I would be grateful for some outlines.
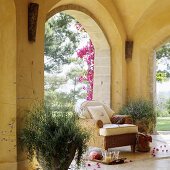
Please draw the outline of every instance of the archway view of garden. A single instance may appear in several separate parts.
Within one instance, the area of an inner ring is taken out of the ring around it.
[[[83,100],[93,100],[93,93],[94,71],[94,57],[95,53],[93,44],[89,36],[83,27],[79,22],[69,15],[61,12],[56,14],[47,21],[45,27],[45,101],[51,103],[54,107],[59,106],[65,106],[70,108],[74,110],[74,107],[78,101],[79,102]]]
[[[170,125],[169,127],[170,121],[170,42],[169,42],[164,44],[159,48],[157,49],[156,54],[156,95],[157,101],[156,99],[157,108],[156,106],[157,112],[157,131],[160,131],[163,133],[166,133],[161,131],[164,131],[170,131]]]
[[[45,25],[45,93],[45,97],[46,101],[54,104],[68,103],[72,105],[73,107],[77,106],[85,100],[99,100],[109,105],[111,101],[111,93],[110,89],[111,85],[111,70],[110,47],[108,42],[103,32],[94,19],[88,15],[80,11],[66,9],[63,13],[63,9],[56,9],[47,16],[48,20]],[[57,95],[57,101],[55,100]]]

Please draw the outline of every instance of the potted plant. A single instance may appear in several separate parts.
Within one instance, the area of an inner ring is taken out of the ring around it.
[[[79,166],[81,162],[83,154],[85,151],[87,146],[86,143],[88,140],[89,136],[88,132],[81,128],[81,127],[78,123],[78,119],[74,112],[69,110],[68,107],[60,106],[54,110],[53,107],[43,103],[39,104],[36,104],[31,110],[27,112],[24,128],[21,131],[20,139],[21,145],[26,152],[29,160],[32,160],[35,156],[40,164],[44,170],[67,170],[75,156],[77,166]]]
[[[123,106],[119,111],[118,114],[129,115],[132,117],[133,121],[133,123],[137,125],[138,127],[139,132],[146,133],[153,133],[154,127],[155,129],[156,121],[156,114],[153,103],[150,101],[142,99],[136,99],[138,100],[133,100],[128,103],[128,104]]]

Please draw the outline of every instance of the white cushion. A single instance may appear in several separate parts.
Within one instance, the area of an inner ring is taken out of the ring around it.
[[[115,115],[115,112],[110,108],[106,105],[104,105],[104,109],[105,109],[110,119],[113,115]]]
[[[78,113],[79,117],[83,119],[91,119],[92,118],[87,108],[81,108],[81,109]]]
[[[102,136],[108,136],[117,135],[124,134],[133,133],[137,133],[138,131],[138,127],[136,125],[128,124],[105,124],[102,129],[101,127],[99,130],[99,134]]]
[[[92,117],[91,114],[90,114],[88,109],[87,108],[87,107],[92,106],[103,106],[105,110],[109,117],[110,118],[116,113],[106,105],[104,103],[96,101],[85,101],[81,103],[80,104],[80,105],[78,109],[76,109],[76,111],[78,114],[80,118],[89,119],[93,118]]]
[[[111,123],[110,119],[105,110],[103,106],[89,106],[87,107],[92,116],[93,119],[98,120],[100,120],[104,123],[102,124],[107,124]]]

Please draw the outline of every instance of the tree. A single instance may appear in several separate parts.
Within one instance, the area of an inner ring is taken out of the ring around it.
[[[53,74],[49,76],[49,75],[45,77],[45,98],[49,103],[53,103],[53,105],[58,105],[58,101],[60,101],[62,103],[71,103],[74,105],[78,99],[85,99],[87,94],[86,95],[86,91],[82,90],[82,86],[84,86],[78,81],[78,77],[83,74],[83,72],[84,70],[78,67],[73,67],[75,68],[70,68],[66,74],[64,75],[66,76],[62,76],[58,74]],[[72,85],[68,88],[67,85],[70,84]]]
[[[170,73],[166,70],[160,71],[162,70],[158,70],[156,74],[156,79],[157,81],[162,82],[166,81],[168,77],[169,78],[170,77]]]
[[[170,76],[170,43],[167,43],[165,44],[159,48],[156,52],[156,56],[157,64],[159,65],[161,65],[159,64],[164,65],[164,69],[160,70],[157,70],[156,75],[156,80],[160,82],[166,81]]]
[[[157,60],[162,59],[160,58],[164,58],[167,57],[165,58],[170,59],[170,43],[167,43],[163,45],[156,51],[156,56]]]
[[[170,97],[167,101],[166,106],[169,116],[170,114]]]
[[[79,42],[80,34],[76,29],[71,29],[72,26],[76,24],[77,21],[72,17],[63,13],[58,13],[58,14],[54,16],[47,21],[45,25],[45,50],[44,54],[46,57],[45,71],[55,71],[60,72],[63,64],[68,64],[71,62],[70,57],[74,54]]]

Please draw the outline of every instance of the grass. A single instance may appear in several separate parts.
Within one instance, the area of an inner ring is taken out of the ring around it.
[[[157,117],[157,128],[156,126],[157,130],[158,131],[170,131],[170,117]]]

